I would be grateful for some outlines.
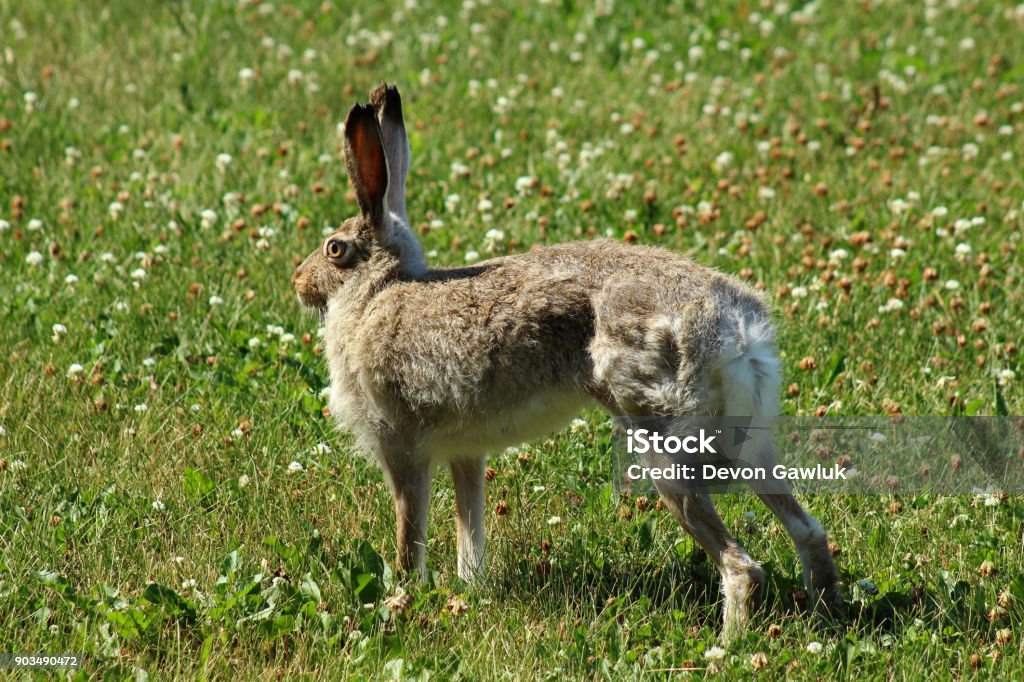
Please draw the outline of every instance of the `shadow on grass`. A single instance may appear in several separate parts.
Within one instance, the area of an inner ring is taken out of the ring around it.
[[[525,603],[546,615],[582,615],[589,612],[600,614],[614,604],[617,610],[639,608],[648,612],[677,610],[686,614],[693,627],[717,627],[721,617],[720,577],[704,552],[697,549],[682,553],[671,552],[620,561],[605,560],[561,561],[551,564],[544,557],[506,561],[493,577],[493,598]],[[936,631],[952,625],[958,632],[992,628],[991,613],[986,613],[984,596],[980,588],[962,581],[909,588],[870,595],[857,587],[857,578],[845,572],[845,613],[827,621],[813,621],[824,633],[839,635],[844,631],[898,635],[918,619]],[[801,577],[788,574],[772,562],[765,562],[766,583],[759,609],[754,616],[754,628],[779,620],[813,617]]]

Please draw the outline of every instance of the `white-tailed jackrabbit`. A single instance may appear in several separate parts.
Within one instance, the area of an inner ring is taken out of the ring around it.
[[[560,428],[585,405],[596,401],[616,415],[719,415],[774,416],[780,379],[769,312],[760,295],[740,282],[670,251],[603,240],[566,243],[456,269],[430,269],[406,219],[405,186],[410,157],[398,89],[382,85],[371,94],[371,104],[353,106],[345,122],[346,162],[360,211],[334,231],[297,269],[292,277],[300,302],[319,311],[326,325],[325,352],[330,372],[330,411],[341,426],[354,434],[360,447],[376,457],[392,490],[397,518],[397,545],[401,567],[425,571],[425,542],[431,479],[437,464],[450,467],[456,489],[458,574],[471,581],[483,567],[485,457],[488,452],[526,441]],[[659,486],[664,504],[707,553],[722,574],[725,639],[743,630],[764,579],[763,571],[727,531],[706,493],[675,491]],[[840,602],[838,575],[823,530],[784,487],[761,498],[783,524],[797,547],[811,599],[829,609]],[[770,441],[763,442],[758,456],[765,462],[775,461]]]

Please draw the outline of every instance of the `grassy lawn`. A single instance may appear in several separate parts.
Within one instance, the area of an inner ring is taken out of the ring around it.
[[[775,303],[786,376],[783,410],[789,415],[991,415],[1024,413],[1024,173],[1024,6],[1011,2],[758,2],[494,1],[373,3],[321,2],[28,0],[0,5],[0,652],[85,654],[75,679],[664,678],[693,667],[692,677],[894,678],[1024,678],[1024,496],[816,495],[803,500],[831,533],[850,598],[850,622],[823,632],[802,612],[799,560],[780,526],[750,494],[719,498],[723,519],[770,575],[765,604],[748,636],[718,652],[718,581],[713,567],[667,513],[644,501],[611,495],[608,418],[594,410],[552,438],[492,456],[487,498],[490,565],[483,586],[469,590],[456,579],[454,496],[447,474],[435,481],[427,586],[392,576],[394,512],[380,473],[325,416],[327,376],[314,316],[300,308],[289,284],[292,270],[328,229],[356,211],[341,159],[339,124],[350,106],[384,78],[401,86],[413,156],[408,198],[410,216],[432,264],[455,265],[562,241],[602,236],[667,246],[767,289]]]

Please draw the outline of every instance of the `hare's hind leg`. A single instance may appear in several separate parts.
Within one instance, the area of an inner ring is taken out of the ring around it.
[[[787,482],[775,480],[769,488],[757,490],[757,495],[780,521],[793,541],[803,568],[803,576],[814,610],[837,616],[842,610],[841,584],[838,571],[829,548],[826,533],[818,521],[805,511],[793,495]],[[761,466],[770,469],[775,466],[777,460],[773,445],[769,442],[761,451]]]
[[[457,510],[457,528],[458,574],[461,579],[473,583],[482,573],[485,558],[484,515],[485,462],[483,458],[473,459],[452,461],[450,465],[455,489]]]
[[[696,540],[712,560],[722,576],[722,589],[724,597],[722,640],[726,642],[746,630],[751,608],[758,603],[764,580],[764,573],[758,563],[753,560],[729,533],[715,509],[709,495],[702,493],[682,493],[660,490],[662,500],[682,527]]]

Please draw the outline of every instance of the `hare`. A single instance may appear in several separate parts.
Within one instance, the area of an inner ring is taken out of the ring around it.
[[[478,577],[484,565],[484,494],[486,453],[557,431],[584,406],[598,402],[614,415],[733,415],[774,417],[780,381],[770,314],[760,294],[736,280],[667,250],[602,240],[565,243],[455,269],[429,268],[408,222],[404,192],[410,157],[398,88],[381,84],[371,95],[369,104],[352,106],[345,123],[345,157],[360,214],[345,221],[295,270],[292,280],[301,303],[318,311],[325,325],[325,350],[330,376],[329,406],[340,427],[353,433],[360,448],[377,458],[392,492],[397,520],[397,547],[401,568],[423,574],[431,480],[436,466],[449,466],[456,491],[458,577],[470,582]],[[706,493],[681,491],[658,485],[665,506],[702,547],[721,573],[724,597],[724,640],[743,631],[765,578],[761,568],[728,533]],[[768,493],[758,493],[795,541],[810,596],[820,608],[840,606],[840,579],[821,525],[803,510],[785,485]],[[761,462],[774,462],[771,442],[759,444]]]

